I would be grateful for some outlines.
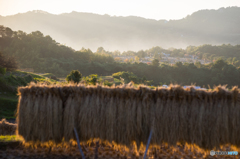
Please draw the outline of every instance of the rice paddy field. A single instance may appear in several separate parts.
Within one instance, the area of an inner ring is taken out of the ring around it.
[[[54,147],[50,144],[44,145],[24,145],[22,140],[14,136],[3,136],[5,137],[0,136],[0,158],[12,158],[23,159],[27,158],[36,159],[44,159],[48,158],[59,159],[66,159],[68,158],[73,159],[82,158],[81,153],[80,153],[76,142],[72,141],[72,142],[65,144],[63,143]],[[95,158],[104,159],[142,159],[144,155],[145,151],[145,147],[143,146],[138,149],[134,145],[130,148],[123,146],[117,146],[114,144],[106,142],[102,142],[96,139],[85,142],[81,142],[81,147],[83,152],[86,159],[97,159]],[[175,146],[171,146],[163,144],[163,145],[154,146],[150,146],[146,158],[151,159],[193,159],[191,158],[200,159],[214,159],[221,158],[236,159],[240,156],[211,156],[209,151],[205,151],[194,145],[184,145],[178,144]],[[236,147],[226,146],[221,148],[221,150],[236,150]]]

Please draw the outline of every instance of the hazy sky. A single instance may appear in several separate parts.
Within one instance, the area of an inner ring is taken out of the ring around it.
[[[218,9],[222,7],[236,6],[240,6],[240,0],[0,0],[0,15],[4,16],[9,15],[35,10],[41,10],[46,11],[50,13],[57,14],[75,11],[80,12],[88,12],[100,14],[106,14],[120,16],[127,16],[131,15],[154,19],[158,20],[163,19],[169,20],[170,19],[180,19],[196,11],[203,9]]]

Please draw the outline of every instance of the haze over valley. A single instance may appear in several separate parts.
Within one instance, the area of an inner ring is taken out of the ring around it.
[[[83,47],[96,51],[98,47],[102,46],[105,50],[114,51],[114,50],[125,51],[130,50],[137,51],[141,49],[148,49],[154,46],[159,46],[164,48],[168,48],[172,47],[177,48],[185,48],[190,45],[196,45],[210,44],[214,45],[229,44],[235,45],[240,43],[240,27],[235,27],[240,25],[240,7],[228,7],[215,10],[203,10],[197,11],[188,16],[178,20],[158,20],[149,19],[133,16],[121,17],[123,16],[117,16],[101,15],[90,13],[75,12],[58,14],[51,14],[47,12],[38,10],[21,13],[9,16],[0,16],[0,24],[9,27],[13,30],[21,30],[28,33],[39,30],[45,35],[50,35],[55,40],[60,43],[71,47],[76,50],[79,50]]]

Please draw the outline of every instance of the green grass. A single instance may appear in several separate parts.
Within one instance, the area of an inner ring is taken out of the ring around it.
[[[22,139],[16,135],[7,135],[5,136],[0,136],[0,142],[9,142],[22,141]]]
[[[116,78],[114,78],[114,82],[117,83],[118,82],[122,82],[122,81]]]
[[[16,108],[17,108],[18,100],[17,96],[11,97],[11,96],[9,97],[3,96],[1,97],[0,98],[0,118],[7,118],[5,119],[15,118]]]
[[[46,74],[42,74],[41,76],[50,78],[52,76],[56,76],[54,74],[50,73],[44,73]]]
[[[50,79],[46,76],[51,76],[52,74],[47,73],[42,75],[38,75],[34,73],[25,72],[21,71],[14,71],[12,72],[7,72],[4,76],[0,76],[0,118],[7,118],[5,119],[15,118],[15,115],[18,102],[17,89],[20,86],[25,86],[32,81],[38,82],[42,82],[50,84],[58,83],[57,81]]]
[[[19,74],[19,75],[21,74],[26,75],[30,75],[34,78],[46,78],[44,76],[33,73],[29,72],[18,71],[14,71],[11,73],[15,74]]]
[[[52,79],[46,78],[35,78],[33,79],[37,82],[44,82],[50,84],[58,83],[58,82]]]
[[[103,79],[107,79],[112,78],[112,76],[98,76]]]
[[[120,79],[114,78],[114,80],[113,84],[114,83],[118,85],[123,83],[122,82]],[[100,79],[101,77],[104,81],[106,79],[113,78],[112,76],[100,76]]]

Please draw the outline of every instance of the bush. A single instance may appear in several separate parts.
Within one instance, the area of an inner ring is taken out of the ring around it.
[[[112,76],[113,77],[120,80],[120,78],[122,74],[122,72],[116,72],[118,73],[113,73]]]
[[[54,76],[50,76],[50,79],[58,81],[56,80],[58,80],[56,76],[52,75]]]
[[[124,82],[125,84],[130,82],[132,81],[137,84],[138,84],[142,82],[142,79],[138,77],[134,74],[132,72],[128,72],[127,70],[127,72],[123,71],[124,72],[119,72],[112,74],[113,77],[117,79],[119,79],[123,78],[124,80]]]
[[[77,70],[72,70],[68,76],[66,78],[67,82],[73,81],[75,83],[79,83],[82,77],[82,74]]]
[[[3,76],[6,72],[6,68],[0,66],[0,74],[3,74]]]
[[[96,85],[97,81],[98,83],[98,79],[99,79],[97,74],[92,74],[88,76],[85,78],[86,83],[89,84]]]
[[[110,87],[114,84],[106,80],[104,81],[104,85],[105,85]]]

